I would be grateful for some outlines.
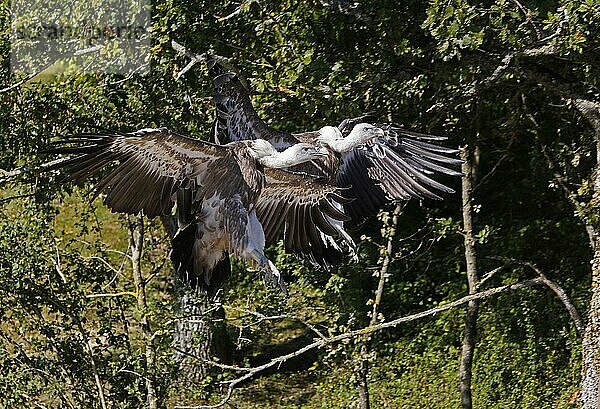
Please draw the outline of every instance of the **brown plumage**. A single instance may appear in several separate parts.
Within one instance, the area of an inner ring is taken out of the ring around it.
[[[306,144],[295,146],[279,154],[268,142],[260,139],[233,142],[222,146],[185,137],[163,128],[142,130],[132,133],[105,132],[96,134],[81,134],[59,140],[54,144],[52,152],[74,154],[70,158],[53,167],[65,169],[71,180],[80,182],[108,168],[108,171],[94,188],[95,194],[106,193],[105,204],[114,211],[132,214],[142,213],[150,217],[171,214],[176,203],[180,229],[173,238],[172,260],[178,273],[188,279],[193,276],[201,286],[211,290],[211,277],[214,268],[227,252],[257,262],[267,281],[277,286],[285,293],[285,285],[277,269],[264,255],[264,232],[256,216],[265,182],[264,167],[284,167],[316,159],[323,154],[319,148]],[[316,209],[335,192],[328,186],[312,204]],[[265,220],[271,223],[285,223],[285,219],[278,220],[278,215],[268,214]],[[296,183],[314,183],[315,188],[320,184],[306,177]],[[279,192],[283,200],[292,200],[289,193]],[[281,178],[273,168],[269,173],[273,178]],[[341,214],[327,214],[334,221]],[[298,188],[287,184],[288,189]]]
[[[215,141],[219,143],[256,138],[268,139],[277,149],[284,149],[300,142],[327,147],[328,155],[311,162],[295,166],[291,170],[323,177],[327,182],[344,189],[344,197],[354,200],[344,202],[343,212],[352,218],[344,224],[353,227],[375,213],[386,203],[392,200],[407,200],[411,198],[442,199],[436,191],[453,194],[454,190],[433,179],[432,175],[439,174],[459,176],[461,172],[451,169],[462,162],[453,156],[459,151],[430,143],[444,140],[445,138],[413,132],[391,124],[376,123],[372,124],[366,123],[368,116],[344,119],[337,127],[325,127],[317,131],[293,134],[272,129],[258,116],[251,103],[248,92],[237,74],[231,72],[220,57],[208,57],[207,62],[214,86],[214,100],[217,114],[213,128]],[[306,253],[307,249],[302,240],[292,242],[285,234],[286,250]]]

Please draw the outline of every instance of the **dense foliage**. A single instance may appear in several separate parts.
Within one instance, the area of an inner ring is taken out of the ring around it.
[[[599,100],[600,10],[595,0],[573,1],[374,1],[222,1],[160,0],[152,4],[152,49],[149,74],[125,76],[115,74],[58,72],[40,76],[0,94],[0,170],[27,169],[16,178],[0,180],[0,407],[101,407],[100,389],[108,407],[144,407],[146,393],[144,344],[128,252],[127,219],[110,213],[99,200],[89,201],[86,188],[62,183],[56,173],[37,173],[31,169],[51,158],[41,152],[53,137],[97,127],[126,130],[160,125],[201,139],[207,136],[213,115],[210,79],[201,63],[178,82],[173,78],[189,61],[170,47],[173,39],[193,50],[226,55],[248,80],[258,112],[275,127],[298,132],[368,112],[416,130],[448,136],[447,146],[469,146],[473,153],[476,181],[473,197],[480,275],[503,264],[502,257],[531,261],[565,289],[583,316],[589,303],[591,250],[584,223],[600,217],[591,203],[596,144],[589,124],[573,106],[575,96]],[[310,343],[315,334],[306,323],[328,336],[367,326],[377,282],[373,276],[382,262],[391,207],[352,234],[360,244],[360,262],[349,261],[333,272],[320,271],[274,247],[268,251],[289,281],[290,298],[266,289],[257,274],[238,264],[225,292],[225,313],[236,366],[256,365]],[[568,408],[576,404],[580,389],[581,339],[556,295],[541,286],[488,299],[480,307],[472,393],[476,407]],[[410,202],[402,209],[393,243],[392,259],[380,309],[381,319],[389,320],[461,297],[467,292],[459,194],[446,196],[444,202]],[[461,308],[376,333],[369,339],[371,372],[369,382],[373,407],[458,407],[458,368],[464,316]],[[355,338],[307,353],[242,384],[234,399],[236,407],[350,407],[356,399],[356,359],[364,338]],[[183,384],[172,360],[171,343],[177,299],[168,262],[168,240],[158,220],[147,222],[143,271],[150,279],[146,291],[157,356],[155,367],[158,403],[169,406],[218,401],[222,396],[222,381],[236,375],[216,367],[202,382]],[[2,70],[0,84],[6,88],[24,77],[10,72],[9,7],[5,0],[0,13]],[[533,277],[529,268],[505,268],[485,284],[490,287]],[[460,192],[460,180],[443,180]]]

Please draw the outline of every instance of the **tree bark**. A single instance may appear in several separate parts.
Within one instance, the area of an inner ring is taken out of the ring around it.
[[[596,164],[593,176],[594,182],[594,191],[592,199],[592,203],[594,210],[595,220],[587,230],[592,232],[591,246],[593,250],[591,286],[591,297],[587,323],[582,343],[582,391],[581,400],[583,409],[600,409],[600,253],[599,236],[600,228],[598,218],[600,214],[600,102],[592,101],[578,95],[572,95],[570,99],[574,106],[591,125],[595,135],[596,145]],[[566,90],[561,89],[564,97]]]
[[[477,285],[479,281],[477,269],[477,258],[473,228],[472,213],[473,215],[473,199],[472,195],[473,185],[473,168],[468,147],[464,147],[461,151],[461,159],[463,160],[462,169],[463,176],[462,183],[462,198],[463,230],[467,276],[469,294],[474,294],[477,290]],[[463,340],[459,374],[460,384],[461,406],[464,409],[472,409],[472,392],[471,388],[472,374],[472,368],[476,339],[476,328],[479,304],[479,300],[473,300],[468,303],[465,319],[465,328]]]
[[[599,233],[598,226],[592,226],[593,246],[592,272],[591,283],[591,297],[587,323],[582,343],[582,391],[581,400],[583,409],[596,409],[600,408],[600,246],[598,245]],[[597,146],[597,160],[594,178],[594,186],[593,203],[596,215],[600,214],[600,122],[596,122],[595,127]],[[595,108],[598,109],[598,103]]]
[[[381,267],[378,272],[378,286],[376,291],[371,314],[370,326],[374,326],[378,323],[379,307],[381,303],[385,282],[388,275],[389,266],[392,260],[393,244],[393,240],[395,236],[398,219],[402,209],[402,204],[398,203],[392,215],[391,219],[387,221],[384,235],[387,239],[387,243],[384,252]],[[358,374],[359,409],[370,409],[370,400],[368,386],[369,362],[368,356],[369,354],[368,340],[366,338],[361,346],[360,352]]]
[[[146,285],[147,283],[142,274],[141,265],[141,259],[143,251],[144,230],[143,215],[136,215],[133,221],[129,220],[129,245],[131,253],[133,276],[136,288],[137,302],[138,310],[141,315],[140,324],[142,330],[146,364],[144,377],[146,381],[147,398],[147,402],[149,409],[157,409],[157,397],[155,385],[155,373],[156,353],[154,343],[154,336],[152,332],[148,318],[148,311],[146,299]]]
[[[179,302],[178,313],[179,319],[175,321],[175,331],[173,344],[174,356],[180,371],[182,380],[195,383],[203,379],[207,374],[208,368],[205,361],[212,360],[214,355],[224,362],[230,362],[232,353],[231,343],[226,330],[225,320],[225,312],[222,306],[223,298],[222,291],[218,292],[216,296],[211,299],[197,288],[191,287],[188,283],[184,283],[175,277],[175,287]],[[173,216],[163,216],[161,219],[163,226],[171,238],[177,233],[177,219]]]
[[[211,299],[205,294],[181,282],[178,289],[180,299],[179,312],[180,317],[176,322],[174,341],[175,358],[178,363],[179,369],[183,379],[189,382],[195,383],[201,380],[207,375],[208,369],[207,361],[213,361],[215,356],[221,361],[226,363],[231,362],[231,344],[224,321],[225,313],[222,304],[222,295],[218,295]]]

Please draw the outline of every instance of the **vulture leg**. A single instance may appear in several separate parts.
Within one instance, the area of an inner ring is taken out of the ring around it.
[[[246,258],[255,260],[258,264],[259,271],[263,272],[265,284],[280,289],[287,297],[288,293],[284,281],[280,273],[273,263],[264,255],[265,238],[263,228],[256,215],[255,209],[248,214],[248,222],[246,226],[247,236],[248,240],[242,254]]]

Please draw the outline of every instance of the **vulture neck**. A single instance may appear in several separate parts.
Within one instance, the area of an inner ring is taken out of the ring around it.
[[[258,159],[259,163],[266,167],[273,168],[285,168],[297,165],[298,164],[304,162],[304,160],[302,160],[295,155],[295,153],[288,149],[282,152],[276,152]]]
[[[344,138],[336,139],[328,143],[329,147],[335,151],[339,153],[345,153],[350,151],[357,147],[366,143],[372,137],[364,138],[362,133],[351,132],[349,135]]]

